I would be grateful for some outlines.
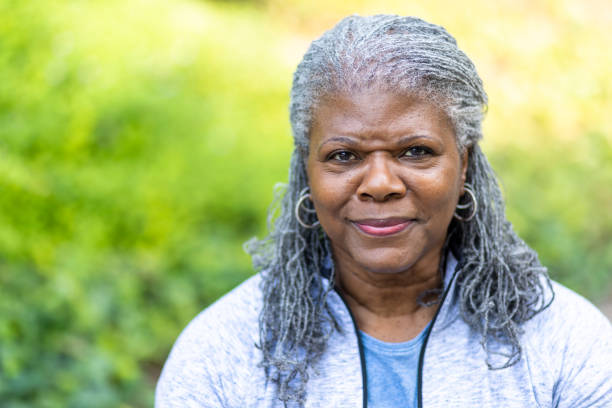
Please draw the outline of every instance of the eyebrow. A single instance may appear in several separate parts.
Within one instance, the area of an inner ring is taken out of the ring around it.
[[[320,144],[317,150],[319,152],[327,144],[335,142],[339,143],[343,143],[349,146],[353,147],[358,146],[359,142],[352,138],[345,136],[335,136],[326,140]],[[406,144],[415,139],[425,139],[434,140],[429,136],[421,134],[405,136],[399,139],[397,144],[401,146]]]
[[[351,138],[344,136],[336,136],[326,140],[322,143],[319,145],[318,149],[319,153],[323,146],[330,143],[337,142],[346,144],[350,146],[355,146],[359,143],[358,142]]]

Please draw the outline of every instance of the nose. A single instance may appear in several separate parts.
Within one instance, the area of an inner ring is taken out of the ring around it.
[[[388,157],[384,154],[379,155],[373,155],[367,159],[369,161],[364,169],[365,174],[357,190],[358,197],[363,200],[371,200],[383,202],[393,198],[402,198],[406,193],[406,185],[398,175],[396,167],[397,165],[392,157]]]

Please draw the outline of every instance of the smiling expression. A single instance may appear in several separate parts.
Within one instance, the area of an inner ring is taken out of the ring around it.
[[[406,96],[375,90],[369,90],[345,95],[336,95],[321,102],[316,109],[310,135],[310,147],[307,162],[307,171],[312,199],[321,225],[329,237],[337,269],[354,268],[372,273],[394,274],[413,270],[437,268],[441,252],[455,207],[463,190],[468,154],[460,155],[456,144],[453,126],[443,111],[434,105],[414,96]]]

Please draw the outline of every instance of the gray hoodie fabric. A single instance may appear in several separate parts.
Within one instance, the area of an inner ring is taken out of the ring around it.
[[[585,299],[559,284],[553,282],[554,300],[549,307],[524,324],[521,339],[523,353],[520,361],[511,367],[499,370],[489,370],[485,362],[487,357],[480,343],[481,337],[460,318],[454,281],[455,259],[449,259],[445,285],[447,293],[434,320],[423,348],[420,401],[422,407],[539,407],[574,408],[585,407],[612,408],[612,327],[607,318]],[[276,395],[275,385],[266,381],[263,369],[258,366],[262,358],[255,345],[259,340],[258,316],[262,306],[259,275],[255,275],[203,311],[185,328],[172,349],[157,385],[155,406],[159,408],[180,407],[284,407]],[[331,291],[328,300],[342,329],[331,336],[325,354],[310,370],[305,407],[365,407],[366,396],[358,338],[350,312],[336,291]]]

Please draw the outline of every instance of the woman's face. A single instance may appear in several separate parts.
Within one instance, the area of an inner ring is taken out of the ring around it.
[[[349,265],[375,273],[398,273],[414,269],[437,267],[449,224],[459,198],[463,191],[468,154],[460,156],[455,140],[454,130],[448,118],[439,108],[419,98],[374,90],[328,97],[316,108],[311,134],[307,170],[312,198],[321,225],[329,237],[337,266]]]

